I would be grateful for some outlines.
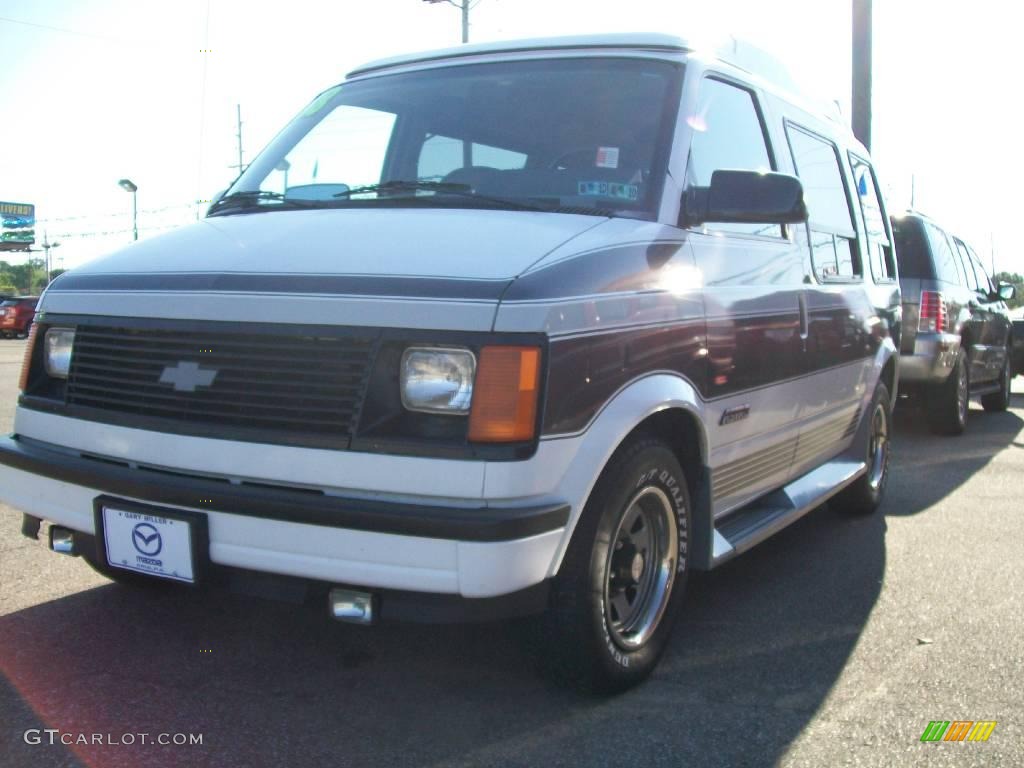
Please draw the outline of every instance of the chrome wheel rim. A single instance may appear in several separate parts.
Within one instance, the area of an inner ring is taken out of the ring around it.
[[[887,456],[889,448],[889,428],[887,416],[884,405],[880,403],[875,407],[872,417],[868,456],[871,467],[869,475],[869,485],[873,491],[877,491],[881,485],[885,475],[887,463]]]
[[[968,384],[965,365],[962,358],[961,358],[958,364],[958,371],[957,394],[958,417],[961,423],[966,422],[968,406]]]
[[[632,651],[646,643],[656,629],[666,608],[676,572],[678,553],[678,533],[674,507],[666,493],[657,487],[650,486],[640,490],[631,499],[611,539],[605,565],[603,598],[605,618],[610,637],[621,648]]]

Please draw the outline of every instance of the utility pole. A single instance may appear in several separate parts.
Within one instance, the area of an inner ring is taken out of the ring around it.
[[[45,269],[46,273],[45,278],[45,285],[48,285],[50,281],[51,269],[50,250],[60,246],[60,242],[51,242],[48,237],[48,233],[44,230],[44,238],[43,243],[41,243],[45,253]]]
[[[469,39],[469,15],[471,0],[459,0],[457,3],[456,0],[422,0],[425,2],[435,4],[445,2],[455,7],[460,8],[461,12],[462,26],[462,43],[467,43]]]
[[[871,137],[872,109],[872,0],[852,0],[852,128],[855,136],[870,151]]]
[[[242,128],[242,123],[240,109],[240,104],[236,104],[236,109],[237,131],[236,136],[237,142],[238,160],[237,165],[231,165],[230,168],[236,168],[240,175],[244,168],[243,157]]]

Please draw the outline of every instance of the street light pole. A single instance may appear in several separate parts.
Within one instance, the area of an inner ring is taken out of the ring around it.
[[[51,242],[48,237],[48,235],[44,230],[44,240],[42,244],[45,254],[45,268],[46,272],[45,277],[45,285],[49,285],[51,278],[51,269],[50,250],[60,246],[60,242]]]
[[[456,7],[460,8],[462,21],[462,43],[467,43],[469,38],[469,18],[470,4],[471,0],[444,0],[424,0],[424,2],[434,4],[445,2]]]
[[[137,212],[137,185],[127,178],[122,178],[118,183],[121,188],[132,194],[132,217],[133,241],[138,241]]]

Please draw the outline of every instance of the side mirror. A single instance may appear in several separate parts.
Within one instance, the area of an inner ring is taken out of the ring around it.
[[[709,222],[720,223],[780,224],[805,222],[808,216],[800,180],[793,176],[781,173],[732,170],[716,170],[712,175],[710,187],[689,187],[684,194],[680,224],[685,227],[696,226]]]
[[[1001,281],[998,284],[996,292],[998,299],[1005,301],[1010,301],[1015,297],[1016,293],[1015,287],[1013,284]]]

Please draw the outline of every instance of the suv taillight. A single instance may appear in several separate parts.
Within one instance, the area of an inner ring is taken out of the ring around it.
[[[918,332],[943,332],[947,330],[947,317],[944,299],[941,292],[933,291],[923,291],[920,300],[919,323]]]

